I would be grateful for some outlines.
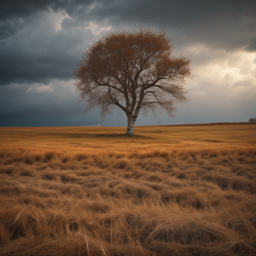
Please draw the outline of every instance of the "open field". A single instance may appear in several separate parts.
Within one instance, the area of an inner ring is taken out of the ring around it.
[[[124,137],[125,128],[95,127],[17,128],[0,128],[0,255],[176,255],[227,255],[256,255],[256,124],[220,124],[213,125],[135,127],[135,137]]]

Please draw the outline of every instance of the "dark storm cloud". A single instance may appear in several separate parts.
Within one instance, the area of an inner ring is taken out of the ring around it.
[[[5,85],[14,82],[22,83],[27,82],[31,83],[38,82],[47,83],[49,79],[55,78],[62,79],[69,79],[73,77],[73,74],[76,64],[81,57],[81,52],[84,47],[84,41],[88,40],[89,41],[94,37],[90,29],[84,32],[74,29],[69,29],[68,34],[66,30],[62,30],[56,33],[47,23],[42,25],[40,24],[35,24],[35,28],[25,27],[20,33],[13,36],[8,40],[4,40],[0,41],[0,54],[1,58],[0,69],[0,85]]]
[[[255,33],[256,19],[256,1],[218,0],[211,0],[207,1],[203,0],[191,1],[182,0],[178,1],[152,0],[146,0],[142,1],[120,1],[114,5],[105,5],[98,9],[93,10],[98,19],[102,17],[107,17],[112,24],[117,24],[139,26],[151,26],[164,29],[168,32],[184,30],[187,34],[186,40],[181,41],[173,40],[183,44],[190,44],[196,42],[204,43],[215,48],[219,48],[232,49],[247,46],[249,50],[253,44],[253,39],[256,35]]]
[[[32,18],[36,16],[40,12],[51,10],[56,11],[68,10],[71,14],[74,10],[79,9],[79,5],[83,7],[82,9],[86,8],[90,4],[95,0],[71,0],[73,1],[65,0],[45,0],[41,1],[29,0],[1,0],[0,17],[0,38],[7,37],[13,34],[18,31],[21,27],[25,26],[29,22],[31,22]]]
[[[132,26],[133,27],[143,27],[148,26],[166,30],[169,35],[174,35],[174,42],[185,44],[190,44],[194,42],[201,42],[216,48],[232,49],[246,46],[250,50],[254,49],[256,35],[255,31],[256,21],[256,1],[252,0],[247,1],[245,0],[196,0],[192,1],[182,0],[177,1],[155,0],[142,0],[118,1],[111,0],[107,1],[95,1],[93,5],[91,4],[87,6],[76,5],[65,7],[65,11],[72,17],[79,20],[88,20],[92,19],[98,22],[106,21],[114,27]],[[187,41],[176,40],[176,36],[173,31],[185,33],[187,36]]]
[[[75,90],[70,90],[72,87],[72,83],[53,81],[49,86],[43,86],[38,84],[30,85],[12,85],[0,87],[0,127],[7,126],[41,126],[78,125],[84,126],[85,125],[97,125],[100,121],[100,114],[88,113],[85,115],[83,104],[78,104],[79,97]],[[49,90],[44,90],[48,88]]]
[[[254,38],[252,38],[249,42],[249,44],[246,48],[247,50],[252,52],[256,51],[256,37]]]
[[[132,0],[128,1],[120,0],[66,0],[46,0],[42,1],[26,0],[2,0],[1,3],[0,16],[0,20],[9,20],[15,18],[22,18],[24,19],[39,12],[51,9],[55,11],[64,11],[74,18],[85,19],[87,18],[85,14],[99,18],[116,17],[127,20],[151,22],[159,21],[165,24],[171,21],[176,24],[185,25],[189,22],[195,22],[199,23],[215,21],[219,19],[228,19],[231,17],[239,18],[242,14],[251,15],[255,15],[256,4],[254,0],[207,0],[209,1],[201,0],[188,1],[186,0],[173,1],[159,0]]]
[[[102,1],[90,0],[86,1],[78,0],[71,1],[67,0],[49,0],[41,1],[25,0],[21,1],[5,0],[0,2],[0,33],[2,40],[0,40],[0,85],[5,85],[15,82],[40,82],[47,83],[51,78],[66,79],[72,78],[75,67],[80,58],[86,44],[96,37],[89,30],[85,32],[82,28],[92,21],[102,24],[110,24],[113,28],[122,26],[141,27],[149,26],[166,30],[168,34],[172,36],[175,48],[179,51],[182,46],[197,42],[204,43],[214,48],[232,49],[238,47],[247,47],[247,51],[255,51],[255,32],[256,2],[232,0],[220,1],[213,0],[209,1],[202,0],[192,1],[139,0],[120,1],[114,0]],[[43,17],[49,10],[66,12],[69,16],[62,21],[62,29],[56,33]]]
[[[0,57],[1,61],[0,66],[0,85],[7,85],[11,83],[29,83],[40,82],[47,84],[51,78],[66,79],[73,78],[73,73],[77,63],[81,57],[81,51],[83,51],[85,46],[85,42],[89,42],[95,37],[90,30],[84,31],[82,27],[84,23],[79,26],[78,22],[74,22],[75,26],[71,27],[65,26],[68,22],[63,22],[63,29],[59,31],[54,31],[52,24],[47,18],[47,14],[51,12],[70,10],[70,12],[81,9],[85,9],[93,2],[92,0],[84,1],[41,1],[10,1],[0,1]]]

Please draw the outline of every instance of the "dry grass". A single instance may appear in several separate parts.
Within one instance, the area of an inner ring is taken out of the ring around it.
[[[233,125],[219,125],[144,127],[136,127],[137,136],[130,138],[123,137],[124,128],[0,128],[0,255],[165,255],[256,255],[256,125],[235,124]]]

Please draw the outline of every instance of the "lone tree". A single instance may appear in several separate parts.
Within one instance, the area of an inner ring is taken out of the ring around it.
[[[126,135],[134,135],[134,126],[140,110],[146,115],[149,108],[155,113],[155,109],[159,106],[166,110],[170,117],[175,109],[174,104],[174,100],[179,101],[186,101],[185,92],[183,86],[186,78],[191,77],[190,59],[182,56],[178,57],[171,57],[172,48],[171,41],[164,32],[155,32],[150,29],[138,29],[140,30],[111,32],[92,44],[83,54],[82,60],[78,63],[75,75],[77,79],[75,85],[80,92],[81,98],[87,102],[86,110],[90,109],[96,106],[100,106],[102,116],[110,113],[116,106],[122,109],[127,116],[127,128]]]
[[[248,122],[252,123],[256,123],[256,118],[250,118]]]

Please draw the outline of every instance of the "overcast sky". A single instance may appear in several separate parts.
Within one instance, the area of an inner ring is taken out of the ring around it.
[[[250,0],[116,0],[46,0],[42,1],[26,0],[1,0],[0,7],[0,126],[94,126],[98,124],[105,126],[126,126],[126,116],[120,109],[116,109],[112,115],[106,116],[104,122],[101,118],[99,108],[87,113],[84,112],[85,102],[79,103],[79,92],[75,90],[73,73],[82,56],[82,52],[93,42],[109,31],[119,29],[151,28],[157,31],[164,30],[172,40],[174,55],[191,56],[193,79],[187,80],[185,87],[189,101],[184,104],[177,104],[176,118],[170,118],[164,111],[155,118],[151,113],[146,118],[141,113],[135,125],[144,125],[225,122],[245,122],[252,117],[256,117],[256,0]]]

